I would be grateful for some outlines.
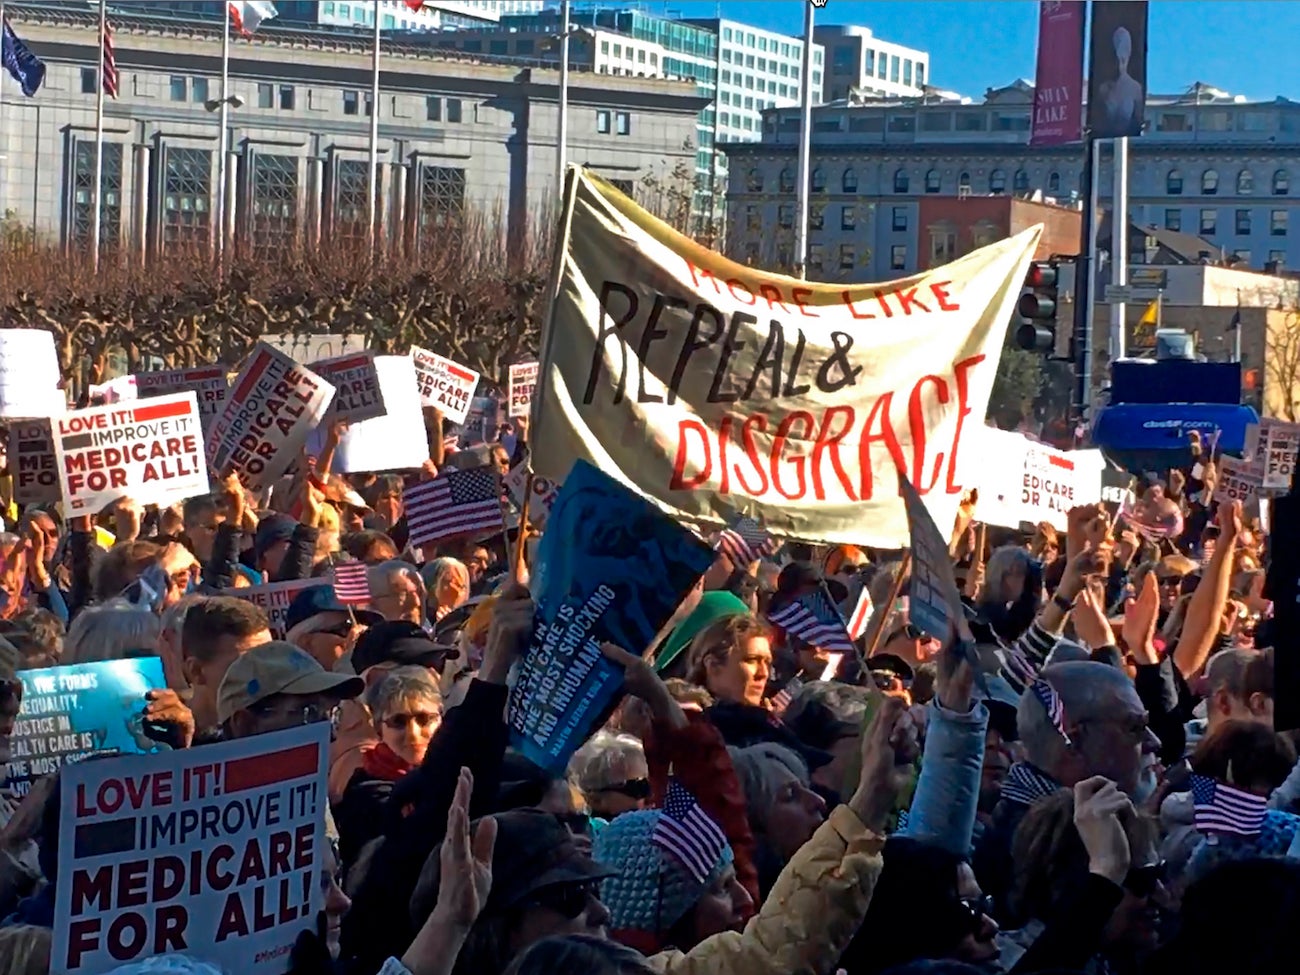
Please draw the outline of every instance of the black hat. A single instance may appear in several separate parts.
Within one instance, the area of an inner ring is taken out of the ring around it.
[[[358,639],[352,654],[352,665],[357,674],[362,674],[366,669],[381,663],[430,667],[440,667],[446,660],[459,658],[459,650],[452,646],[437,643],[417,624],[404,620],[382,622],[372,626]]]
[[[491,892],[480,916],[494,916],[520,904],[537,891],[547,887],[600,880],[618,872],[602,866],[579,848],[568,828],[554,815],[538,809],[514,809],[495,815],[497,834],[492,860],[492,883]],[[440,886],[440,845],[427,858],[410,902],[411,919],[417,929],[425,923],[437,900]]]

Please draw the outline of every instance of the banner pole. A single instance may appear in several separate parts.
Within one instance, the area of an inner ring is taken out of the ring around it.
[[[529,436],[535,441],[542,409],[549,385],[548,368],[552,355],[554,314],[568,254],[579,175],[578,167],[572,165],[566,169],[562,210],[560,214],[548,289],[549,298],[539,343],[539,363],[529,415]]]
[[[888,597],[871,622],[864,640],[864,656],[868,659],[875,653],[881,637],[902,589],[910,568],[912,554],[910,548],[904,552],[896,577],[892,583]]]
[[[808,245],[809,205],[811,158],[813,48],[814,22],[814,8],[812,3],[805,3],[804,14],[804,30],[801,87],[801,115],[798,153],[796,234],[794,260],[794,276],[805,279]]]

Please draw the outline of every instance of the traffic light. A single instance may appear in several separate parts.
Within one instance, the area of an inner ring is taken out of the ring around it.
[[[1016,344],[1024,350],[1050,353],[1054,351],[1056,342],[1056,322],[1059,306],[1058,296],[1059,276],[1059,267],[1056,259],[1046,262],[1033,262],[1026,276],[1024,289],[1016,308],[1022,322],[1016,330]]]

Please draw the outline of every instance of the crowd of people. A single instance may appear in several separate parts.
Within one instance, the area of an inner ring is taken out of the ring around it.
[[[963,504],[950,548],[976,653],[962,656],[910,620],[907,554],[786,541],[778,553],[739,565],[721,550],[657,647],[603,647],[624,673],[626,697],[557,774],[512,750],[505,717],[511,677],[529,645],[536,610],[527,586],[528,525],[423,551],[410,547],[403,509],[403,481],[485,463],[503,473],[528,460],[527,425],[519,420],[505,442],[443,453],[420,474],[331,475],[329,447],[277,490],[253,497],[232,477],[212,493],[162,510],[121,502],[99,517],[62,517],[58,506],[10,507],[0,546],[0,757],[5,757],[23,697],[22,670],[143,656],[161,657],[166,684],[147,693],[146,724],[175,748],[197,748],[316,722],[331,722],[328,843],[318,860],[324,911],[297,939],[288,967],[300,975],[695,975],[856,975],[979,972],[1181,975],[1284,972],[1300,910],[1300,770],[1291,736],[1274,732],[1271,606],[1262,589],[1266,538],[1234,502],[1213,502],[1204,456],[1143,486],[1140,503],[1159,508],[1154,519],[1116,517],[1100,503],[1070,510],[1067,529],[1024,533],[980,524],[977,498]],[[38,779],[23,798],[0,793],[0,975],[43,975],[50,970],[60,816],[59,775]],[[854,654],[840,658],[773,625],[768,617],[792,601],[821,590],[848,611],[865,587],[877,612]],[[691,804],[700,829],[721,831],[705,863],[655,840],[675,802]],[[279,640],[261,608],[221,591],[293,579],[320,579],[293,598]],[[1205,784],[1258,800],[1264,812],[1254,826],[1218,828],[1204,820]],[[352,560],[368,565],[369,604],[345,606],[330,582],[335,566]],[[201,958],[150,961],[200,970]]]

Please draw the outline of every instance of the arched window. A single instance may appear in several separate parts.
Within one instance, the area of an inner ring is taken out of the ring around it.
[[[1167,175],[1166,180],[1166,191],[1168,195],[1181,195],[1183,191],[1183,178],[1179,169],[1171,169]]]
[[[1287,170],[1283,169],[1279,169],[1273,174],[1272,183],[1272,189],[1273,195],[1287,195],[1289,192],[1289,174]]]
[[[779,179],[779,187],[781,192],[786,193],[794,192],[795,186],[795,175],[793,170],[787,167],[781,171]]]
[[[1029,192],[1029,177],[1027,172],[1022,169],[1018,169],[1014,175],[1013,180],[1013,191],[1018,194],[1025,194]]]
[[[995,169],[990,173],[989,182],[989,189],[991,194],[1003,194],[1006,190],[1006,179],[1004,171],[1000,169]]]
[[[1203,172],[1201,186],[1203,195],[1213,195],[1217,194],[1219,178],[1216,170],[1209,169]]]
[[[819,167],[813,170],[811,176],[811,190],[814,192],[824,192],[826,187],[826,177],[824,171]]]
[[[847,168],[842,175],[842,191],[846,193],[856,193],[858,190],[858,178],[854,168]]]
[[[910,182],[908,174],[906,170],[899,168],[894,175],[894,193],[908,193]]]
[[[958,178],[958,189],[959,193],[964,192],[968,194],[971,190],[971,177],[969,171],[960,171]]]
[[[1243,169],[1238,173],[1237,180],[1237,195],[1249,195],[1253,193],[1254,180],[1252,171],[1248,169]]]
[[[1061,178],[1060,173],[1056,171],[1049,172],[1047,183],[1047,188],[1048,192],[1056,193],[1061,191]]]
[[[941,177],[940,172],[933,168],[927,171],[925,178],[925,192],[932,194],[939,193],[941,189]]]
[[[749,170],[747,176],[747,187],[749,192],[762,192],[764,187],[764,180],[762,171],[756,167]]]

